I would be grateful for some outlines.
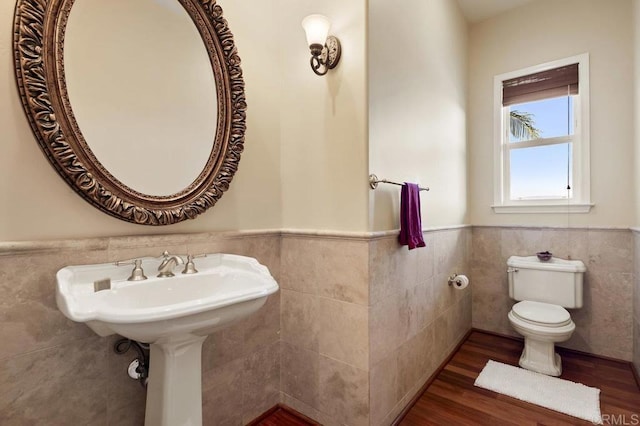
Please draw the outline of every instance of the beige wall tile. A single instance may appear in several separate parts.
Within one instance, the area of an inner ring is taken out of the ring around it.
[[[633,360],[633,364],[636,370],[636,372],[640,377],[640,321],[634,321],[634,347]]]
[[[453,337],[451,343],[456,344],[462,339],[471,328],[471,299],[469,293],[468,296],[466,296],[460,300],[450,309],[451,321],[452,332],[451,333]]]
[[[417,256],[418,279],[417,284],[424,284],[428,281],[433,278],[435,269],[435,240],[434,233],[428,232],[423,234],[423,238],[425,242],[425,247],[421,248],[415,249]]]
[[[319,348],[319,330],[320,326],[319,315],[319,298],[310,294],[289,290],[281,290],[281,322],[282,330],[281,337],[283,341],[295,346],[305,349],[318,352]]]
[[[490,270],[500,264],[499,259],[502,259],[501,244],[502,233],[500,228],[490,227],[474,227],[472,231],[472,247],[470,257],[472,268],[484,270]]]
[[[431,285],[421,284],[412,288],[400,291],[399,309],[400,323],[400,340],[405,341],[411,338],[424,328],[429,321],[434,317],[434,306]]]
[[[507,264],[499,262],[497,267],[486,268],[473,266],[470,278],[470,288],[474,291],[479,289],[496,294],[504,294],[508,295],[509,290],[508,285]]]
[[[268,346],[264,347],[253,353],[248,355],[244,360],[244,371],[242,377],[242,419],[245,424],[256,418],[263,413],[275,405],[280,402],[280,341]]]
[[[321,273],[321,269],[327,266],[317,258],[317,249],[312,239],[284,236],[283,235],[281,243],[281,282],[279,283],[282,289],[292,290],[318,295],[318,277]]]
[[[284,237],[282,243],[282,282],[283,288],[322,296],[330,298],[364,305],[368,305],[369,296],[368,291],[368,243],[364,241],[312,238]]]
[[[375,365],[395,351],[403,341],[401,333],[402,325],[400,311],[400,292],[394,292],[383,299],[369,309],[369,330],[370,348],[369,350],[370,364]]]
[[[433,284],[433,295],[435,307],[434,308],[436,316],[441,315],[455,303],[456,299],[456,290],[448,284],[448,279],[451,274],[444,273],[440,273],[435,276]]]
[[[380,426],[392,425],[395,420],[404,409],[412,400],[413,396],[407,395],[398,402],[382,421],[379,425]]]
[[[278,280],[280,273],[280,242],[281,240],[279,236],[261,236],[257,237],[247,237],[233,241],[235,247],[230,248],[228,252],[241,255],[256,258],[262,264],[266,266],[274,277]]]
[[[422,376],[428,372],[434,361],[434,352],[435,336],[433,327],[428,327],[421,331],[414,337],[406,342],[399,348],[397,365],[398,371],[398,389],[397,400],[401,399],[411,391],[416,385]]]
[[[125,260],[146,257],[158,257],[162,255],[165,250],[172,254],[183,255],[187,254],[187,239],[186,235],[159,235],[157,236],[135,236],[115,237],[109,238],[108,261],[113,262],[120,260]]]
[[[0,425],[49,424],[95,424],[106,423],[107,415],[108,364],[106,339],[90,337],[75,342],[33,352],[8,359],[0,364]]]
[[[262,347],[270,345],[280,340],[280,291],[268,297],[264,305],[256,312],[246,318],[208,336],[203,345],[202,360],[203,371],[245,356]]]
[[[634,248],[634,283],[633,287],[634,299],[634,318],[633,359],[633,363],[636,369],[637,374],[640,376],[640,233],[636,232],[633,232]]]
[[[447,356],[448,354],[447,350],[451,339],[450,334],[450,330],[451,328],[449,324],[450,316],[443,314],[436,318],[432,326],[428,327],[432,330],[434,342],[433,347],[434,351],[433,352],[434,362],[439,365]]]
[[[388,357],[371,368],[370,375],[370,406],[371,410],[370,417],[370,425],[381,425],[383,420],[393,408],[399,400],[398,395],[398,353],[394,352]]]
[[[113,412],[129,407],[132,417],[136,418],[140,416],[144,419],[146,396],[146,391],[142,386],[140,381],[130,378],[127,372],[128,367],[131,361],[138,357],[136,350],[132,347],[124,354],[120,355],[115,353],[112,346],[123,337],[116,335],[103,339],[106,351],[108,374],[108,405],[110,419]]]
[[[590,327],[590,344],[596,353],[607,356],[611,356],[630,361],[632,357],[633,337],[630,332],[633,326],[632,301],[630,297],[632,290],[633,278],[631,274],[619,272],[590,273],[592,298],[590,310],[593,320]]]
[[[319,362],[320,356],[318,352],[301,349],[283,342],[282,345],[282,351],[281,388],[282,392],[302,402],[315,409],[319,409]]]
[[[400,246],[396,237],[373,240],[370,244],[369,272],[370,280],[370,305],[374,305],[389,295],[402,289],[411,288],[418,284],[418,266],[419,254],[423,248],[409,250],[404,246]]]
[[[244,424],[242,419],[243,409],[243,394],[242,389],[244,369],[245,363],[243,359],[237,359],[228,363],[219,365],[203,374],[203,380],[202,385],[203,393],[202,397],[203,409],[203,425],[219,426],[217,425],[241,426]]]
[[[229,327],[218,331],[208,336],[203,344],[202,355],[202,368],[204,372],[238,359],[244,357],[244,349],[243,349],[245,326],[244,322],[240,322],[232,325]]]
[[[107,426],[144,426],[145,414],[145,404],[132,403],[117,409],[109,409],[108,414],[107,423],[106,421]]]
[[[321,355],[325,355],[334,359],[367,371],[369,366],[369,340],[368,321],[369,315],[368,308],[363,306],[324,298],[320,298],[319,305],[319,350]]]
[[[588,247],[589,243],[588,234],[585,230],[557,229],[545,229],[541,231],[543,240],[546,244],[547,248],[543,249],[552,252],[555,256],[566,259],[582,260],[587,266],[588,260]]]
[[[58,252],[35,253],[12,256],[0,256],[0,331],[0,360],[24,353],[73,341],[95,335],[86,325],[70,321],[58,310],[55,298],[56,274],[59,269],[72,264],[86,264],[106,262],[106,250],[88,251],[65,250]]]
[[[280,338],[280,291],[269,296],[265,304],[255,313],[246,318],[243,322],[245,327],[244,332],[243,353],[248,354],[253,352],[259,348],[278,342]]]
[[[482,281],[475,280],[472,296],[473,301],[472,305],[473,309],[472,317],[473,323],[473,327],[483,330],[492,331],[499,333],[511,335],[516,335],[509,323],[508,314],[515,301],[509,298],[508,293],[487,291],[481,287]]]
[[[318,294],[324,297],[368,306],[369,300],[369,281],[368,260],[369,250],[368,243],[363,241],[335,240],[328,240],[319,245],[319,258],[326,263],[318,277]]]
[[[436,284],[436,279],[437,278],[433,277],[425,282],[426,292],[424,296],[426,298],[421,306],[423,313],[422,319],[423,321],[420,327],[421,329],[429,325],[434,321],[437,316],[436,300],[434,296],[434,287]]]
[[[558,346],[590,353],[595,353],[592,343],[591,334],[591,326],[593,318],[591,310],[586,309],[586,299],[585,301],[585,306],[581,309],[569,310],[572,319],[576,326],[576,328],[570,339],[565,342],[558,343]]]
[[[530,256],[540,251],[544,251],[548,245],[543,234],[542,229],[514,228],[503,228],[501,231],[501,251],[502,255],[501,264],[506,266],[506,260],[511,256]]]
[[[434,233],[435,269],[435,274],[441,274],[450,275],[454,273],[463,273],[465,267],[467,255],[467,243],[468,233],[463,229],[438,231]]]
[[[319,366],[320,377],[319,384],[320,411],[327,414],[342,424],[353,426],[364,426],[369,424],[369,379],[368,372],[321,355]]]
[[[485,330],[508,334],[511,330],[507,316],[514,302],[509,298],[508,291],[508,283],[506,271],[506,265],[502,265],[500,270],[493,269],[484,270],[479,268],[473,270],[471,286],[472,292],[472,311],[473,327]]]
[[[589,257],[587,267],[590,271],[598,272],[604,270],[609,271],[628,272],[632,272],[633,268],[633,244],[631,232],[624,230],[588,230],[588,243]]]

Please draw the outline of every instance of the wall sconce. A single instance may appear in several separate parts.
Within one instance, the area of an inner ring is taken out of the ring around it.
[[[318,75],[325,75],[329,69],[335,68],[339,61],[341,54],[341,46],[339,41],[336,37],[328,35],[331,24],[329,20],[324,15],[312,14],[303,19],[302,26],[305,31],[308,44],[312,55],[310,62],[312,70]]]

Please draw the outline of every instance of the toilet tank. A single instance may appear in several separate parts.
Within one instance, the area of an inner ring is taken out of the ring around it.
[[[526,300],[535,301],[559,305],[566,308],[581,308],[583,304],[583,277],[586,270],[584,263],[579,260],[566,260],[554,257],[548,261],[541,261],[535,256],[522,257],[518,256],[512,256],[507,260],[508,270],[509,297],[518,301]]]

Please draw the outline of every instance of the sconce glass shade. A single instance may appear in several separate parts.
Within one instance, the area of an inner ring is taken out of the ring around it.
[[[314,14],[303,18],[302,25],[305,31],[308,45],[310,46],[317,44],[324,46],[328,35],[331,24],[328,18],[322,15]]]

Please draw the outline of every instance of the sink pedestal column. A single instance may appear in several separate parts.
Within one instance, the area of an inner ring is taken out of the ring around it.
[[[167,342],[150,344],[150,365],[145,417],[145,426],[202,426],[201,357],[202,345],[207,336],[189,336],[183,339],[173,339]]]

